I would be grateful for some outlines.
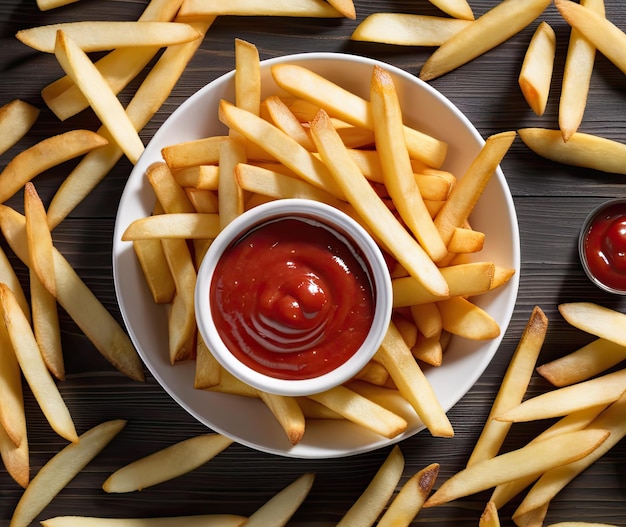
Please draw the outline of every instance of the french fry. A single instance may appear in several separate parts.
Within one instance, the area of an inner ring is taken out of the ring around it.
[[[0,426],[0,456],[7,472],[17,484],[24,488],[28,487],[30,476],[30,470],[29,449],[27,437],[23,439],[17,447],[7,434],[3,426]]]
[[[63,69],[80,89],[101,121],[106,127],[131,163],[135,164],[145,149],[134,125],[118,99],[91,60],[70,37],[62,31],[57,31],[54,52],[59,63]]]
[[[370,130],[374,130],[374,123],[370,109],[370,103],[364,99],[348,91],[325,78],[304,67],[292,64],[275,64],[271,69],[273,79],[279,87],[299,98],[304,99],[325,110],[329,116],[338,118],[355,126]],[[405,125],[405,138],[411,157],[417,159],[434,168],[439,168],[443,164],[447,151],[446,143]]]
[[[217,164],[219,161],[219,152],[221,144],[228,136],[214,136],[196,140],[174,144],[163,148],[161,152],[164,160],[170,169],[175,169],[205,165]]]
[[[54,53],[57,32],[61,31],[74,41],[80,49],[87,53],[92,52],[110,50],[115,48],[147,46],[164,47],[184,43],[200,38],[200,34],[189,24],[171,22],[119,21],[82,21],[54,24],[24,29],[17,32],[16,38],[26,45],[36,50],[48,53]]]
[[[547,22],[543,21],[538,27],[534,33],[525,55],[518,80],[521,90],[527,102],[536,115],[540,116],[544,113],[548,100],[556,51],[556,36],[553,29]]]
[[[452,437],[454,432],[446,414],[437,399],[431,385],[414,358],[392,322],[380,347],[374,358],[385,366],[398,389],[413,408],[433,436]]]
[[[242,108],[259,116],[261,101],[261,81],[259,57],[258,49],[252,44],[241,39],[235,39],[235,103],[237,107]]]
[[[570,35],[564,68],[558,116],[559,125],[564,141],[568,141],[572,134],[577,131],[582,120],[587,101],[591,77],[595,63],[596,49],[577,29],[572,29]],[[580,4],[593,10],[601,16],[605,16],[604,0],[581,0]]]
[[[143,381],[144,376],[141,362],[128,336],[119,324],[84,283],[60,252],[55,248],[53,252],[57,298],[59,303],[104,357],[119,370],[132,379]],[[0,227],[6,240],[18,258],[28,266],[29,258],[25,222],[25,218],[16,211],[2,204],[0,208]]]
[[[82,155],[107,143],[106,139],[100,135],[87,130],[77,129],[47,138],[20,152],[8,163],[0,174],[0,202],[4,202],[10,198],[28,182],[41,173],[66,161]]]
[[[555,0],[555,5],[565,20],[586,38],[607,58],[624,73],[626,73],[626,61],[622,51],[626,45],[626,34],[601,14],[590,8],[567,0]]]
[[[146,527],[152,526],[157,527],[176,527],[182,525],[189,527],[242,527],[248,519],[242,516],[230,514],[198,514],[200,515],[168,517],[126,518],[108,518],[77,516],[58,516],[44,520],[40,523],[44,527]]]
[[[465,173],[458,181],[442,208],[435,217],[435,224],[438,229],[445,244],[449,243],[457,227],[462,227],[467,220],[484,189],[508,150],[516,136],[515,132],[508,131],[499,133],[488,137],[480,152]]]
[[[439,46],[459,31],[473,22],[466,20],[455,18],[399,13],[387,13],[379,12],[367,16],[355,29],[350,38],[357,41],[380,42],[389,44],[409,46]]]
[[[222,15],[249,16],[285,16],[327,18],[341,18],[342,14],[329,4],[321,0],[277,0],[269,3],[262,0],[232,0],[227,3],[217,0],[188,0],[183,3],[178,16],[182,20],[198,20],[207,16]]]
[[[264,103],[272,122],[284,132],[295,139],[299,144],[311,152],[315,151],[315,147],[310,136],[305,128],[279,96],[271,96],[265,99]]]
[[[626,388],[626,368],[593,379],[547,392],[528,399],[519,405],[495,417],[495,419],[514,422],[522,422],[566,415],[569,413],[602,404],[608,404],[617,400]]]
[[[626,359],[626,347],[602,338],[598,338],[575,351],[549,362],[541,365],[537,368],[537,372],[554,386],[561,387],[587,380],[611,368]]]
[[[19,99],[14,100],[0,107],[0,154],[2,154],[17,143],[30,129],[37,119],[40,112],[38,108],[26,102]]]
[[[410,311],[412,318],[420,332],[427,338],[428,338],[440,335],[442,328],[441,316],[436,303],[432,303],[420,304],[411,306]]]
[[[311,473],[307,473],[302,475],[267,501],[248,518],[245,524],[248,527],[263,527],[267,525],[274,525],[277,527],[284,527],[308,495],[315,479],[315,475]]]
[[[528,128],[518,130],[521,140],[535,153],[547,159],[569,165],[583,167],[605,172],[620,174],[626,173],[624,162],[626,158],[626,145],[613,140],[582,132],[577,132],[571,135],[567,142],[564,141],[560,130],[537,128]]]
[[[489,501],[480,517],[479,522],[479,527],[500,527],[500,523],[499,518],[498,511],[493,501]]]
[[[454,35],[441,45],[429,58],[423,66],[419,74],[420,79],[427,81],[435,79],[467,63],[502,43],[523,29],[535,20],[546,8],[552,2],[548,0],[504,0],[478,18],[471,24]]]
[[[220,383],[221,369],[219,364],[206,345],[199,332],[196,338],[196,357],[194,381],[194,388],[199,389],[207,389]]]
[[[370,107],[372,118],[376,123],[375,130],[376,147],[380,156],[385,186],[402,219],[432,260],[436,262],[442,259],[447,253],[447,249],[438,230],[435,226],[425,205],[413,173],[408,151],[405,144],[401,108],[392,78],[381,68],[375,65],[372,76],[370,95]]]
[[[321,393],[309,395],[309,398],[331,409],[345,418],[362,426],[384,437],[393,438],[405,431],[408,425],[406,420],[344,386],[338,386]]]
[[[434,5],[444,12],[455,18],[471,20],[474,20],[474,15],[471,8],[466,0],[428,0]]]
[[[130,463],[112,473],[101,486],[106,493],[121,493],[138,491],[175,478],[192,471],[206,463],[232,444],[232,440],[219,434],[211,433],[200,435],[178,442]]]
[[[30,310],[30,306],[20,282],[11,263],[7,257],[5,252],[0,247],[0,282],[8,285],[16,297],[26,317],[30,320],[31,316]]]
[[[526,392],[548,329],[548,319],[539,307],[535,306],[532,312],[505,374],[480,436],[475,444],[467,464],[469,466],[486,459],[494,457],[499,451],[512,424],[492,419],[497,415],[505,412],[521,403]]]
[[[31,481],[18,502],[10,522],[10,527],[27,527],[61,490],[119,433],[126,424],[125,420],[114,420],[101,423],[82,434],[77,442],[69,444],[45,463]]]
[[[43,359],[48,369],[57,380],[65,380],[65,369],[57,305],[56,298],[42,284],[34,271],[29,270],[33,331]]]
[[[587,302],[581,302],[577,303],[563,303],[558,306],[559,312],[568,323],[581,330],[624,346],[626,346],[626,335],[624,331],[626,328],[626,314],[595,304]]]
[[[176,213],[174,214],[162,214],[134,220],[122,234],[122,241],[128,241],[168,238],[197,239],[215,238],[220,230],[218,213]]]
[[[534,443],[525,446],[483,461],[461,470],[441,485],[433,495],[424,504],[425,508],[437,506],[478,492],[486,490],[499,484],[521,477],[532,475],[538,475],[552,468],[576,461],[591,453],[597,448],[608,438],[609,432],[601,429],[588,429],[583,431],[572,432]]]
[[[337,527],[368,526],[373,525],[384,509],[391,497],[403,473],[405,462],[400,448],[396,445],[390,452],[364,491],[337,524]]]
[[[29,322],[24,315],[13,293],[5,284],[0,284],[0,302],[4,321],[11,344],[20,366],[21,370],[50,426],[62,437],[75,443],[78,439],[73,421],[68,409],[55,383],[44,362]]]
[[[268,393],[259,391],[259,397],[270,410],[282,427],[292,445],[296,445],[301,441],[305,431],[305,418],[296,398]]]
[[[473,262],[473,263],[454,265],[439,269],[449,287],[448,297],[465,296],[483,293],[490,289],[496,266],[491,262]],[[427,291],[426,287],[419,281],[410,276],[392,279],[393,301],[393,306],[397,308],[425,304],[441,300],[441,298]]]
[[[38,8],[42,11],[46,11],[52,9],[73,3],[79,0],[36,0]]]
[[[544,473],[530,490],[513,515],[514,519],[529,512],[549,503],[558,493],[565,486],[575,477],[605,454],[621,440],[626,434],[626,423],[623,418],[626,407],[626,395],[624,395],[603,412],[589,425],[587,429],[602,429],[610,432],[609,438],[600,445],[587,456],[575,462],[559,467],[554,468]]]
[[[168,303],[172,301],[176,288],[174,281],[167,263],[161,242],[161,240],[149,239],[147,240],[138,240],[133,242],[133,248],[136,255],[152,297],[155,303],[162,304]]]
[[[242,139],[233,136],[222,142],[220,149],[219,172],[220,176],[218,180],[218,196],[219,210],[218,221],[220,229],[224,229],[228,224],[244,212],[244,197],[243,190],[237,183],[235,175],[235,167],[240,163],[246,163],[246,154]]]
[[[431,293],[440,296],[448,295],[448,286],[440,272],[424,251],[401,225],[371,187],[351,158],[329,121],[328,116],[324,111],[320,111],[311,126],[312,135],[320,153],[348,200],[374,233],[394,256],[412,275],[422,282]]]
[[[455,335],[459,335],[472,340],[485,340],[497,337],[500,333],[500,328],[496,321],[486,311],[462,297],[457,296],[437,302],[442,319],[442,325],[443,329]]]
[[[377,523],[377,527],[408,527],[417,515],[421,509],[437,479],[439,468],[439,464],[433,463],[411,476],[406,483],[403,484],[400,490],[380,519]]]
[[[343,16],[352,20],[356,20],[356,12],[353,0],[328,0],[328,3],[340,12]]]
[[[443,362],[443,348],[441,342],[441,334],[429,337],[421,336],[411,348],[412,355],[418,360],[435,367],[441,366]]]
[[[398,312],[394,312],[396,313],[392,313],[392,319],[396,327],[400,333],[403,339],[410,349],[415,343],[417,339],[418,331],[417,327],[413,321]]]
[[[5,325],[1,323],[0,329],[0,425],[9,440],[17,447],[27,438],[27,433],[22,384],[22,376],[19,364]]]

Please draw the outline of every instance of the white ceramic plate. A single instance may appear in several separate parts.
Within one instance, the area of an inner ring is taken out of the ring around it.
[[[285,456],[305,458],[328,458],[346,456],[373,450],[407,438],[423,429],[423,424],[408,411],[409,428],[404,434],[390,441],[347,422],[309,419],[303,441],[291,447],[279,425],[260,401],[237,396],[201,391],[193,389],[194,364],[190,362],[172,366],[168,358],[165,309],[153,303],[130,242],[121,242],[121,234],[133,220],[150,214],[155,198],[144,177],[147,166],[162,159],[159,151],[166,145],[224,133],[225,129],[216,116],[219,99],[234,101],[234,77],[232,71],[210,83],[187,100],[171,115],[154,136],[130,176],[121,200],[117,216],[113,246],[113,267],[116,291],[124,320],[132,339],[148,369],[168,393],[188,412],[210,428],[254,449]],[[503,174],[499,169],[487,187],[471,219],[474,228],[486,232],[486,246],[476,259],[489,260],[517,269],[517,273],[505,287],[475,300],[498,321],[502,331],[499,338],[486,342],[474,342],[453,337],[441,368],[428,369],[427,375],[442,405],[447,411],[473,386],[493,357],[509,324],[517,296],[520,264],[519,235],[514,205]],[[407,124],[448,142],[449,152],[443,168],[461,176],[485,142],[464,115],[443,96],[427,84],[399,69],[364,57],[327,53],[309,53],[276,58],[262,63],[263,96],[279,92],[270,76],[270,65],[283,62],[297,63],[309,68],[367,98],[373,64],[380,64],[394,76]]]

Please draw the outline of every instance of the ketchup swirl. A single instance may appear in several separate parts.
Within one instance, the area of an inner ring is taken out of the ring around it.
[[[332,370],[350,358],[365,340],[373,317],[374,293],[367,267],[360,255],[346,238],[321,222],[296,217],[282,217],[256,227],[226,250],[216,268],[211,286],[210,301],[216,327],[228,349],[248,366],[262,373],[285,379],[303,379],[317,376]]]

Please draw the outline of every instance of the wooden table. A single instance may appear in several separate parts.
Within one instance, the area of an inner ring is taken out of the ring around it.
[[[108,496],[100,489],[103,481],[116,467],[206,429],[184,412],[150,376],[144,384],[131,381],[112,369],[65,314],[61,313],[67,380],[59,385],[80,432],[106,419],[123,418],[129,422],[122,434],[52,501],[38,519],[61,515],[92,515],[129,517],[227,512],[249,514],[304,471],[318,474],[314,488],[294,518],[294,524],[316,526],[336,523],[362,491],[388,453],[387,449],[344,459],[310,461],[277,457],[234,445],[210,463],[185,476],[138,493]],[[521,233],[522,265],[519,295],[514,315],[497,355],[473,389],[448,413],[457,433],[452,440],[434,439],[424,432],[400,443],[406,459],[406,477],[433,462],[441,463],[440,483],[463,466],[480,432],[507,365],[533,306],[539,305],[551,320],[540,362],[571,352],[591,338],[566,324],[556,311],[559,302],[587,300],[624,310],[624,299],[604,293],[587,281],[576,256],[577,232],[587,212],[601,201],[625,194],[622,176],[564,166],[536,157],[517,139],[502,165],[516,205]],[[426,0],[356,0],[357,21],[238,17],[223,17],[216,21],[169,99],[141,134],[146,143],[164,120],[186,97],[234,66],[233,41],[237,36],[258,45],[262,59],[303,51],[341,51],[381,59],[416,74],[433,49],[353,42],[348,38],[358,22],[377,11],[439,14]],[[97,129],[99,123],[89,110],[62,124],[45,107],[39,91],[62,73],[53,56],[32,51],[13,38],[18,29],[57,22],[80,20],[134,20],[141,14],[147,0],[84,1],[48,12],[39,12],[33,0],[4,0],[0,6],[0,105],[18,96],[42,109],[41,118],[19,145],[0,158],[4,166],[18,151],[56,133],[78,127]],[[545,115],[537,118],[527,106],[517,85],[518,70],[536,23],[491,52],[432,83],[467,115],[483,136],[529,126],[556,127],[559,92],[569,29],[553,5],[540,17],[550,23],[557,33],[558,48],[552,94]],[[112,237],[117,204],[132,166],[125,160],[119,162],[102,184],[54,231],[54,242],[102,302],[121,321],[115,296],[111,265]],[[623,441],[559,494],[551,505],[546,523],[575,520],[626,524],[626,445]],[[603,56],[598,56],[582,130],[625,142],[626,77]],[[25,392],[31,459],[31,476],[66,443],[49,428],[29,391]],[[490,493],[484,493],[419,513],[416,522],[435,526],[476,525]],[[4,471],[0,474],[0,525],[7,525],[22,491]],[[37,178],[37,188],[46,204],[72,166],[70,162]],[[505,448],[521,446],[546,424],[513,426]],[[626,14],[619,0],[606,0],[607,16],[626,29]],[[493,0],[470,0],[476,16],[498,3]],[[503,526],[509,524],[518,499],[499,512]],[[529,386],[532,394],[549,388],[537,375]],[[19,276],[26,288],[28,272],[12,257]],[[120,95],[126,103],[138,81]],[[8,202],[21,210],[20,195]]]

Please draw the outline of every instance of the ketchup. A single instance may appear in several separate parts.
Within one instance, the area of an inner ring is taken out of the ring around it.
[[[622,290],[626,289],[626,209],[623,204],[613,204],[601,212],[591,223],[584,237],[584,250],[589,270],[597,280],[612,289]]]
[[[210,302],[216,327],[227,348],[243,363],[261,373],[283,379],[306,379],[329,372],[347,361],[362,344],[369,331],[374,312],[374,292],[367,265],[348,239],[323,223],[298,217],[286,216],[259,225],[239,239],[225,251],[215,270],[211,285]]]

